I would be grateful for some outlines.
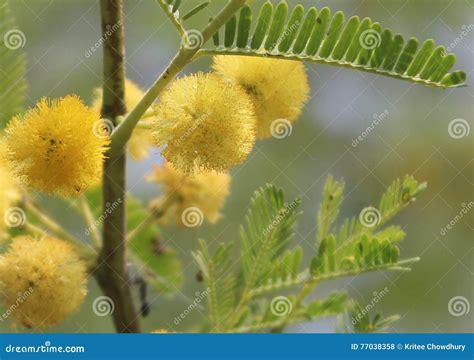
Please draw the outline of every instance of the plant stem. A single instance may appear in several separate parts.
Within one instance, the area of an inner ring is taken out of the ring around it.
[[[112,151],[109,150],[104,166],[103,181],[103,208],[105,212],[108,205],[117,202],[118,206],[105,218],[103,226],[103,244],[95,274],[98,283],[105,295],[111,298],[115,307],[113,314],[114,325],[117,331],[123,333],[140,331],[138,315],[134,307],[126,263],[126,198],[125,194],[126,184],[126,158],[124,145]],[[127,112],[124,100],[124,80],[125,82],[123,10],[122,0],[101,0],[101,23],[103,38],[103,101],[101,113],[102,117],[112,119],[117,126],[117,118]],[[116,28],[112,34],[109,29]]]
[[[193,60],[194,56],[207,41],[245,4],[246,0],[231,0],[227,6],[223,8],[219,14],[206,27],[202,32],[202,41],[199,46],[187,48],[183,46],[163,72],[138,103],[115,130],[112,136],[112,143],[111,154],[120,153],[131,135],[133,130],[138,122],[162,91],[179,72]]]
[[[120,199],[120,205],[104,221],[103,245],[96,273],[97,280],[104,293],[114,301],[115,309],[113,316],[116,329],[120,332],[139,332],[138,317],[134,308],[126,268],[126,199],[125,195],[126,181],[125,169],[126,165],[125,146],[139,120],[167,85],[192,59],[201,46],[245,4],[246,0],[232,0],[202,32],[203,42],[194,48],[182,47],[176,56],[144,96],[120,124],[117,118],[127,113],[124,101],[124,35],[122,13],[122,0],[101,0],[102,31],[104,42],[103,50],[104,74],[102,117],[115,120],[116,129],[112,136],[112,143],[104,165],[103,184],[103,192],[104,210],[107,203],[113,203]],[[118,29],[111,34],[108,30],[113,27]]]

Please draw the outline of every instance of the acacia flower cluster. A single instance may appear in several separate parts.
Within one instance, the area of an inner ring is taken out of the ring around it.
[[[207,221],[211,223],[216,223],[220,217],[220,211],[229,193],[229,189],[231,178],[227,173],[220,173],[213,171],[198,173],[192,176],[187,176],[177,171],[171,163],[165,163],[164,165],[154,168],[153,172],[148,176],[148,180],[159,183],[162,187],[163,195],[153,203],[161,203],[168,198],[175,197],[176,199],[165,214],[165,221],[170,217],[175,217],[175,222],[182,225],[182,215],[186,209],[195,207],[199,209]]]
[[[31,109],[24,115],[15,116],[8,124],[6,130],[6,157],[10,164],[10,169],[14,174],[27,188],[66,196],[77,195],[91,187],[99,184],[101,178],[104,155],[110,141],[106,135],[100,134],[100,116],[98,112],[88,109],[77,96],[71,95],[63,98],[53,100],[41,99],[35,108]]]
[[[301,63],[292,61],[233,56],[218,56],[214,58],[214,73],[206,74],[199,73],[175,80],[161,96],[159,104],[156,108],[157,115],[153,126],[156,145],[165,147],[162,155],[179,170],[188,174],[205,170],[224,171],[243,162],[251,151],[256,138],[267,138],[271,136],[271,123],[279,118],[294,122],[299,116],[308,97],[309,87],[304,67]]]
[[[12,312],[12,316],[25,327],[39,329],[60,323],[81,305],[86,295],[86,266],[68,243],[48,236],[38,239],[27,236],[19,236],[13,239],[6,253],[0,255],[0,293],[6,308],[16,305],[16,309]],[[19,294],[23,294],[28,289],[30,294],[19,303],[17,299]]]
[[[154,135],[157,146],[165,146],[163,153],[164,157],[182,172],[190,174],[196,171],[210,170],[225,171],[229,168],[243,162],[251,151],[255,141],[255,119],[252,105],[244,91],[214,74],[197,73],[174,81],[168,89],[162,94],[159,105],[155,108],[157,114],[154,124]]]
[[[257,134],[260,139],[271,137],[271,125],[274,120],[285,119],[291,122],[296,121],[301,114],[302,109],[308,98],[309,86],[305,68],[301,62],[288,60],[235,56],[215,56],[213,66],[216,73],[234,82],[245,90],[252,101],[257,119]]]

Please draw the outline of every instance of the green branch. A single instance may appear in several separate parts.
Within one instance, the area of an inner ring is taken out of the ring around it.
[[[112,144],[111,153],[115,154],[121,151],[129,139],[134,129],[138,122],[160,94],[163,89],[172,81],[174,77],[192,61],[195,55],[199,50],[212,36],[221,27],[245,4],[246,0],[231,0],[229,4],[211,21],[201,33],[202,37],[196,47],[189,47],[181,46],[179,51],[171,62],[138,103],[115,130],[112,136]]]

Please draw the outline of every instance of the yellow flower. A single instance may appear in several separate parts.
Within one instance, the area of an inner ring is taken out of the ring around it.
[[[0,157],[0,243],[6,236],[7,225],[7,221],[4,219],[9,217],[8,213],[15,205],[15,203],[19,202],[21,198],[21,190],[19,185],[12,175],[10,170],[8,169],[8,165],[3,157],[6,149],[4,144],[0,139],[0,153],[2,157]]]
[[[308,81],[304,66],[301,62],[288,60],[238,56],[215,56],[213,64],[214,70],[219,74],[238,83],[249,95],[254,105],[257,119],[257,138],[267,138],[272,136],[272,121],[285,119],[291,122],[297,120],[301,113],[302,109],[308,98],[309,88]]]
[[[214,74],[197,73],[174,81],[168,89],[162,94],[160,103],[156,109],[157,115],[154,125],[154,134],[157,145],[166,147],[163,154],[166,159],[174,164],[177,169],[186,173],[192,173],[198,170],[212,170],[223,171],[244,161],[252,149],[255,139],[255,119],[252,104],[245,92],[231,83]]]
[[[0,257],[0,296],[3,300],[5,307],[14,320],[21,322],[25,327],[38,329],[57,324],[63,321],[82,304],[87,292],[86,287],[86,267],[69,244],[51,237],[45,237],[38,239],[26,236],[20,236],[13,239],[7,252]]]
[[[79,193],[90,187],[97,185],[100,181],[101,177],[104,154],[110,141],[108,135],[104,133],[103,125],[98,113],[87,108],[77,96],[71,95],[63,98],[52,100],[43,99],[23,116],[16,116],[8,124],[6,130],[6,157],[15,176],[19,178],[27,187],[46,192],[60,194],[66,196]]]
[[[148,157],[153,141],[153,137],[149,128],[150,123],[144,119],[137,124],[127,145],[130,154],[133,159],[139,161]],[[145,93],[131,80],[125,79],[125,100],[127,111],[131,111],[134,107],[141,99]],[[97,88],[94,92],[94,100],[92,104],[92,109],[96,111],[100,112],[102,103],[102,88]]]
[[[200,225],[205,218],[208,222],[213,223],[217,222],[220,217],[220,211],[229,193],[230,177],[227,173],[218,173],[214,171],[206,172],[201,172],[194,175],[187,176],[177,171],[169,162],[160,167],[156,167],[153,172],[148,178],[149,181],[153,181],[159,183],[162,187],[164,195],[157,202],[162,204],[165,199],[176,198],[176,200],[164,215],[166,220],[169,216],[174,216],[177,223],[186,226],[195,226]]]
[[[175,331],[163,329],[156,329],[158,330],[154,330],[150,333],[155,334],[166,334],[175,333]]]

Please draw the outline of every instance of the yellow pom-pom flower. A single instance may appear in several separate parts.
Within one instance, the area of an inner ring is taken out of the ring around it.
[[[15,204],[21,200],[21,189],[18,183],[13,177],[3,156],[6,150],[4,143],[0,139],[0,242],[5,239],[7,227],[9,226],[8,219],[15,215]]]
[[[7,316],[23,324],[25,327],[39,329],[60,323],[81,305],[86,295],[86,267],[70,245],[60,240],[50,237],[45,237],[38,239],[26,236],[20,236],[13,239],[7,252],[0,257],[0,296],[3,300]]]
[[[149,155],[153,140],[152,134],[149,128],[151,124],[146,119],[142,119],[136,126],[128,143],[127,148],[132,158],[138,161],[145,159]],[[144,93],[135,83],[128,79],[125,79],[125,103],[128,111],[131,111],[134,107],[141,99],[143,97]],[[92,105],[93,110],[100,112],[102,103],[102,89],[99,88],[94,91],[95,96]]]
[[[71,95],[63,98],[52,100],[43,99],[23,116],[16,116],[8,124],[6,130],[6,157],[15,176],[19,178],[27,187],[46,192],[60,194],[65,196],[77,194],[100,183],[104,154],[107,149],[110,139],[104,131],[103,125],[98,112],[91,110],[85,106],[77,96]]]
[[[172,197],[176,199],[165,213],[165,219],[173,215],[177,223],[186,226],[193,227],[201,224],[205,218],[209,223],[216,223],[220,217],[220,211],[229,193],[230,177],[227,173],[219,173],[214,171],[206,172],[201,172],[194,175],[187,176],[177,171],[171,163],[167,163],[162,166],[155,168],[152,174],[147,177],[148,180],[159,183],[163,188],[163,197],[153,203],[160,203]]]
[[[163,329],[157,329],[150,332],[153,334],[169,334],[176,333],[175,331]]]
[[[266,138],[271,137],[273,132],[279,131],[273,127],[278,126],[278,120],[284,119],[291,122],[295,121],[300,116],[302,109],[308,98],[309,86],[306,72],[303,64],[297,61],[251,57],[239,56],[215,56],[212,68],[219,74],[238,83],[250,97],[254,105],[257,119],[257,138]]]
[[[154,134],[157,145],[166,147],[163,153],[164,157],[169,161],[179,170],[186,173],[192,173],[198,170],[212,170],[223,171],[244,161],[252,149],[255,139],[255,130],[256,122],[252,105],[250,99],[241,88],[217,75],[198,73],[174,81],[171,85],[161,96],[160,103],[156,108],[156,118],[154,124]]]

